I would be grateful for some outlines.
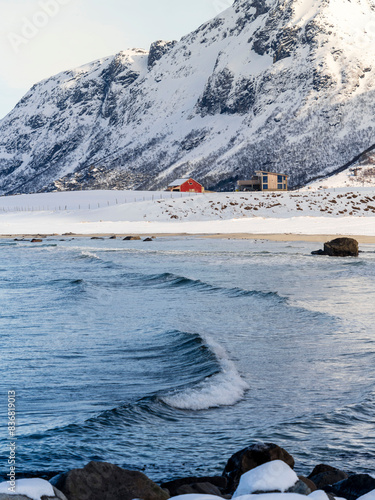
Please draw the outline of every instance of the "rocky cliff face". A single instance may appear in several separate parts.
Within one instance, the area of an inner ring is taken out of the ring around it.
[[[130,50],[46,80],[33,87],[10,114],[0,122],[0,192],[30,192],[42,189],[80,189],[80,177],[85,179],[85,187],[164,188],[169,180],[192,175],[208,187],[231,188],[237,178],[247,178],[257,169],[281,171],[289,174],[294,185],[331,172],[345,164],[375,143],[375,7],[371,0],[236,0],[232,7],[177,42],[155,42],[149,51]],[[93,166],[96,170],[95,183],[89,184]]]

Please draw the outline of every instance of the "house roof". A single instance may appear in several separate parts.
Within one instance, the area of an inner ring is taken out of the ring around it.
[[[282,173],[272,172],[259,170],[254,173],[259,174],[266,174],[277,175],[281,175],[285,177],[288,177],[288,175]]]
[[[187,179],[177,179],[171,183],[170,183],[168,187],[174,187],[179,186],[183,184],[188,181],[189,181],[190,178],[185,178]]]

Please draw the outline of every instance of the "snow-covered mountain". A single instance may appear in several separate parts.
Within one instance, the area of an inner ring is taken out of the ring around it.
[[[177,42],[155,42],[149,52],[139,49],[126,51],[58,75],[35,85],[0,124],[0,192],[32,192],[43,188],[74,189],[82,187],[147,189],[164,188],[172,178],[193,176],[210,188],[231,187],[237,178],[248,178],[254,170],[263,169],[288,173],[294,186],[335,171],[375,144],[375,6],[372,0],[236,0],[232,7]]]

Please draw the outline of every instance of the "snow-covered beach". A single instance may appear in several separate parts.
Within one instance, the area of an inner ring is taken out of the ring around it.
[[[71,233],[79,235],[125,235],[129,234],[146,235],[223,235],[227,237],[255,237],[268,235],[274,238],[300,239],[305,236],[309,239],[319,240],[328,236],[345,235],[363,237],[366,242],[375,241],[375,187],[356,187],[319,189],[314,188],[284,193],[259,193],[255,192],[209,193],[201,195],[161,192],[117,191],[84,191],[23,195],[0,198],[0,236],[40,235],[51,235]]]

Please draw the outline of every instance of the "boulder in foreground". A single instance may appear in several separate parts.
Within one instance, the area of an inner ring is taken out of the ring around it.
[[[227,478],[228,482],[227,492],[233,493],[239,484],[240,478],[243,474],[265,463],[275,460],[282,460],[293,469],[294,467],[294,459],[286,450],[273,443],[257,443],[235,453],[228,461],[223,472],[223,476]]]
[[[314,469],[308,477],[311,481],[313,481],[319,490],[320,490],[329,485],[331,485],[348,478],[348,474],[334,467],[324,464],[318,464]]]
[[[141,472],[126,470],[112,464],[99,462],[91,462],[82,469],[75,469],[67,473],[57,477],[54,483],[70,500],[131,500],[135,498],[139,498],[143,500],[166,500],[170,497],[166,492]]]

